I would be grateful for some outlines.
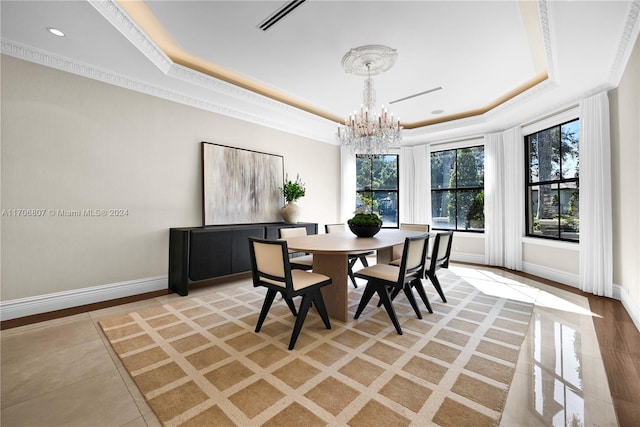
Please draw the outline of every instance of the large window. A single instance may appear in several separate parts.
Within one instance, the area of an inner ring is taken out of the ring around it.
[[[398,227],[398,155],[383,155],[375,157],[356,156],[356,209],[360,208],[364,205],[372,206],[373,211],[379,213],[383,221],[383,227]]]
[[[525,142],[527,155],[525,169],[527,175],[526,182],[526,207],[527,235],[560,240],[579,241],[579,121],[578,119],[525,136]]]
[[[431,180],[432,228],[437,229],[448,229],[480,232],[484,230],[484,146],[470,147],[431,152]]]

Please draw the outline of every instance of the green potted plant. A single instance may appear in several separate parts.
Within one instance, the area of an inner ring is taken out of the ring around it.
[[[356,209],[354,217],[348,220],[347,223],[351,231],[359,237],[372,237],[379,232],[382,226],[382,221],[379,215],[372,210],[375,203],[372,197],[363,196],[361,195],[362,205]]]
[[[292,224],[297,223],[301,212],[299,207],[295,202],[306,194],[305,184],[301,180],[298,173],[295,181],[290,180],[287,175],[285,178],[283,185],[280,190],[284,198],[287,203],[280,211],[285,223]]]

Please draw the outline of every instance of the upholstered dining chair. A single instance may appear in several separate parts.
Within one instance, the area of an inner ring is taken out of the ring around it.
[[[428,233],[430,230],[430,225],[428,224],[404,223],[400,223],[399,230],[420,231],[418,232]],[[397,245],[392,248],[392,261],[395,265],[399,265],[400,259],[402,252],[403,245]]]
[[[291,268],[295,269],[306,270],[312,270],[313,264],[313,255],[309,254],[306,254],[298,256],[301,253],[289,250]],[[285,228],[279,228],[279,239],[285,239],[289,237],[303,236],[307,236],[307,229],[304,227],[289,227]]]
[[[440,268],[448,268],[452,245],[453,231],[439,231],[434,237],[432,247],[427,257],[426,262],[425,275],[430,281],[445,304],[447,301],[436,273]],[[399,293],[399,290],[395,289],[391,289],[391,297],[392,301]],[[427,307],[431,306],[427,300],[423,299],[423,301]]]
[[[453,236],[453,231],[443,231],[436,234],[430,255],[427,260],[427,267],[425,273],[437,291],[443,302],[447,302],[436,273],[440,268],[448,268],[451,251]]]
[[[356,277],[367,280],[367,284],[360,301],[354,318],[358,319],[364,309],[375,293],[377,293],[389,316],[398,334],[402,335],[402,331],[389,294],[388,289],[392,289],[392,294],[403,290],[407,297],[418,318],[422,320],[422,315],[418,307],[412,291],[412,287],[416,289],[425,303],[429,312],[433,313],[421,281],[425,273],[425,264],[428,247],[429,233],[413,237],[409,237],[405,239],[401,261],[399,266],[387,264],[377,264],[360,270],[355,273]]]
[[[331,278],[321,274],[292,268],[289,261],[287,242],[279,240],[268,240],[249,237],[253,287],[263,286],[267,288],[267,293],[254,332],[259,333],[277,293],[281,294],[296,319],[288,349],[293,350],[309,309],[311,305],[315,306],[327,329],[331,329],[330,323],[320,288],[332,283]],[[292,298],[302,296],[302,301],[297,314]]]
[[[358,288],[353,271],[353,268],[358,260],[360,261],[364,268],[369,266],[367,256],[373,255],[375,251],[365,251],[361,252],[353,253],[348,254],[348,274],[351,280],[354,287]],[[325,224],[325,232],[327,233],[342,232],[346,231],[346,226],[343,222],[339,224]]]

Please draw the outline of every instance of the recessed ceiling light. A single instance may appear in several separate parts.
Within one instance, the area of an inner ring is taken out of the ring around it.
[[[444,112],[445,111],[441,109],[438,109],[434,110],[430,113],[433,114],[440,114]]]
[[[48,27],[47,30],[52,34],[59,37],[64,37],[65,35],[62,31],[56,28],[50,27]]]

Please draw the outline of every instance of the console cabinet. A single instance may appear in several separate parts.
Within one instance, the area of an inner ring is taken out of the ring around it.
[[[300,223],[296,224],[274,223],[257,223],[251,224],[217,225],[213,226],[178,228],[170,228],[169,255],[169,265],[168,280],[170,289],[182,296],[188,295],[189,284],[206,280],[247,272],[251,269],[248,237],[274,239],[279,238],[279,228],[306,227],[308,234],[317,234],[318,223]]]

